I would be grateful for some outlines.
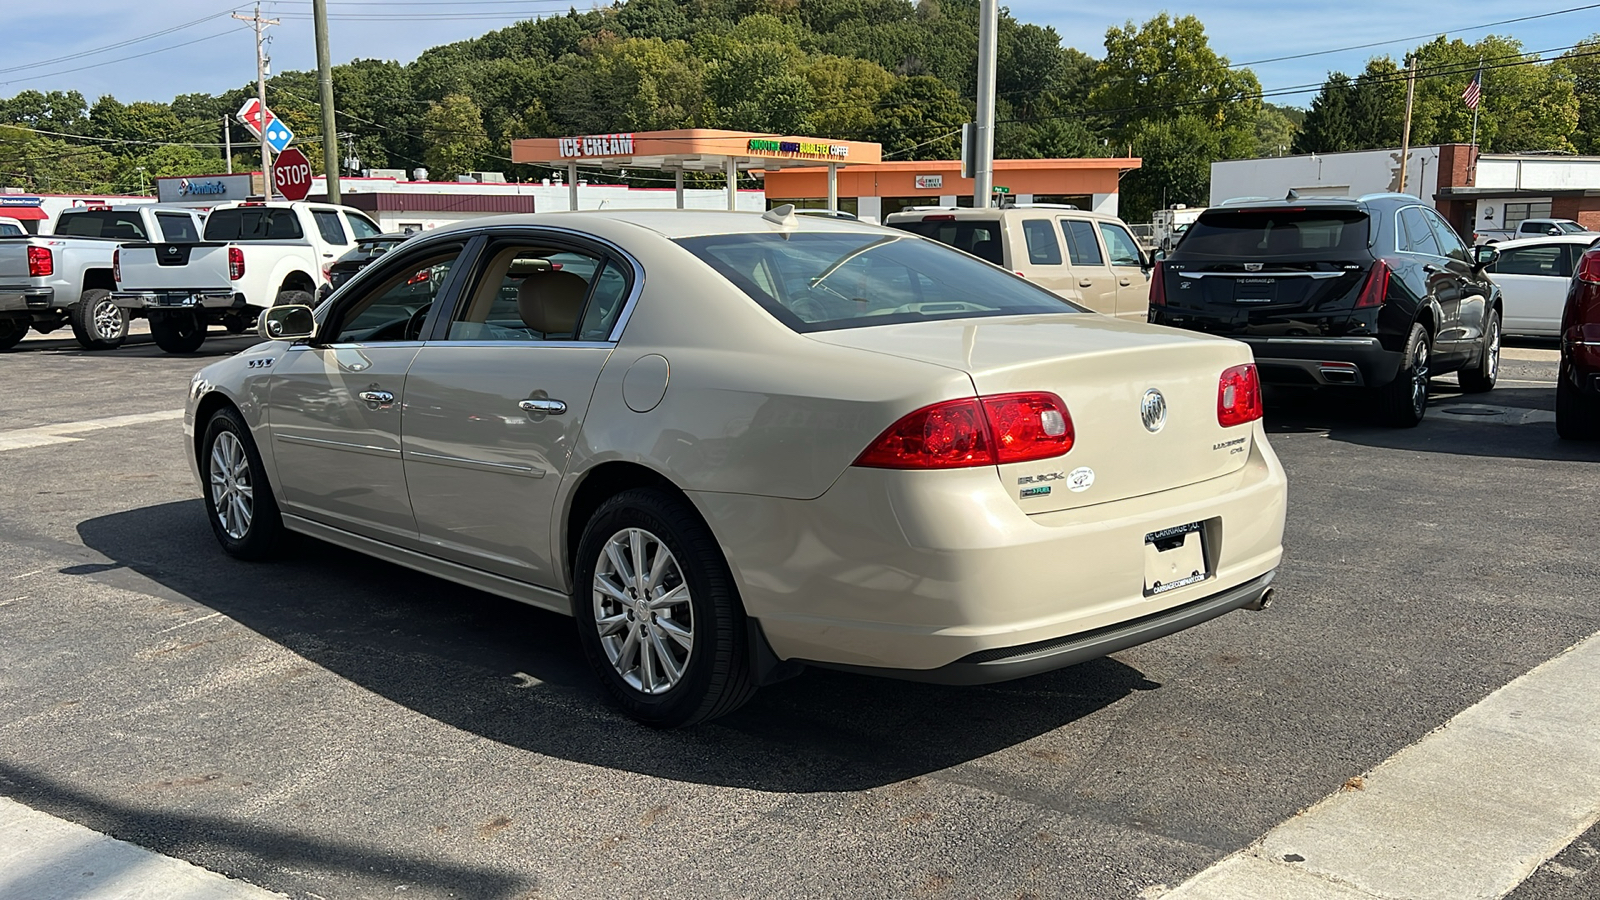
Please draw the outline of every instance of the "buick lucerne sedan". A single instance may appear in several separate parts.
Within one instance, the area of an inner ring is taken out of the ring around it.
[[[185,418],[187,442],[213,530],[226,552],[249,560],[270,556],[291,530],[452,581],[574,616],[583,650],[612,697],[632,717],[664,728],[700,722],[736,709],[758,688],[812,665],[949,684],[979,684],[1041,673],[1173,633],[1239,608],[1264,608],[1282,552],[1286,477],[1264,434],[1259,379],[1244,343],[1091,314],[987,262],[914,235],[842,219],[795,216],[783,207],[765,214],[679,211],[580,212],[483,219],[412,238],[366,268],[318,307],[277,306],[257,326],[267,341],[195,375]]]

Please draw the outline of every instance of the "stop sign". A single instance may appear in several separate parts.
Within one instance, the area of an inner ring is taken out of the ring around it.
[[[302,201],[309,192],[312,182],[311,168],[307,159],[298,148],[288,148],[279,155],[273,167],[273,182],[277,192],[290,201]]]

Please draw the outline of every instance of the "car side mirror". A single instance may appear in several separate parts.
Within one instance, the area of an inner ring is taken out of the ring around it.
[[[309,339],[315,333],[316,323],[311,307],[300,305],[283,305],[269,308],[258,317],[257,332],[260,337],[266,340],[283,341],[295,341]]]
[[[1558,236],[1563,232],[1557,227],[1552,226],[1545,231],[1546,235],[1551,236]]]
[[[1488,244],[1473,246],[1471,253],[1473,267],[1478,270],[1484,269],[1494,264],[1499,258],[1499,251],[1495,246]]]

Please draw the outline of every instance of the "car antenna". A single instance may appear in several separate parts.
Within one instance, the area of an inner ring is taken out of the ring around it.
[[[794,213],[795,207],[793,203],[778,205],[761,215],[763,219],[783,227],[796,227],[799,223]]]

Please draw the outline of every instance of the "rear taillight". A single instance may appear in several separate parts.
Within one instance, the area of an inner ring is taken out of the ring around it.
[[[1059,396],[1046,392],[1025,392],[943,402],[919,409],[891,425],[853,463],[863,467],[902,469],[946,469],[1022,462],[1059,456],[1071,450],[1075,432],[1066,406]]]
[[[1259,378],[1256,368],[1252,363],[1229,368],[1222,373],[1219,380],[1217,407],[1217,417],[1220,427],[1230,427],[1255,421],[1263,417],[1264,411]]]
[[[121,280],[120,267],[120,248],[115,248],[113,254],[113,280],[120,285]]]
[[[1592,284],[1600,284],[1600,248],[1588,250],[1582,256],[1575,276],[1579,281]]]
[[[29,246],[26,251],[27,255],[28,269],[30,277],[53,276],[54,270],[53,252],[46,247]]]
[[[1390,269],[1384,261],[1380,259],[1375,261],[1368,274],[1355,304],[1355,308],[1364,308],[1380,306],[1386,301],[1390,278]]]
[[[235,281],[241,279],[245,273],[245,260],[242,248],[229,246],[228,251],[228,261],[229,279]]]
[[[1165,306],[1166,302],[1164,278],[1164,268],[1163,263],[1158,261],[1154,265],[1151,271],[1149,293],[1149,306]]]

